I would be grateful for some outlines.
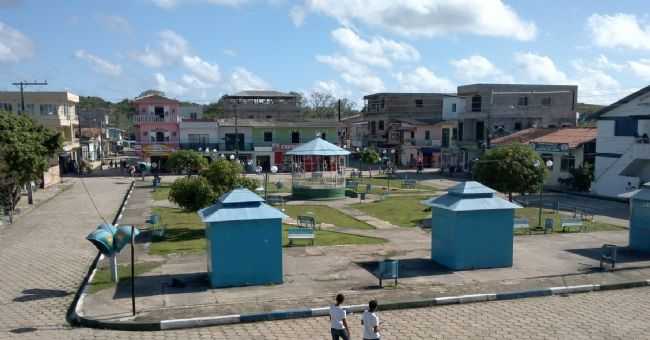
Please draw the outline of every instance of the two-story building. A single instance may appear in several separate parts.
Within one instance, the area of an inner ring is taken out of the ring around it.
[[[133,100],[136,111],[133,118],[136,138],[136,154],[144,160],[157,163],[161,169],[165,169],[165,163],[171,153],[179,148],[180,137],[179,132],[180,116],[179,101],[165,97],[164,93],[157,91],[146,91],[138,97]]]
[[[643,183],[650,181],[650,85],[598,111],[598,133],[596,141],[596,160],[594,178],[592,189],[593,193],[606,196],[615,196],[639,187]]]
[[[191,119],[183,118],[179,124],[180,134],[180,148],[200,151],[204,152],[208,150],[213,153],[219,150],[219,143],[224,141],[220,139],[218,131],[218,125],[215,120],[205,119]]]
[[[66,173],[75,171],[75,164],[79,164],[82,159],[79,141],[79,121],[76,111],[76,106],[79,102],[79,96],[66,91],[56,92],[45,91],[41,92],[26,91],[23,95],[25,106],[22,110],[21,94],[17,91],[0,91],[0,109],[18,114],[20,113],[28,115],[35,121],[50,129],[57,131],[61,134],[63,141],[63,149],[58,160],[52,160],[50,170],[44,176],[44,186],[60,182],[59,173]]]

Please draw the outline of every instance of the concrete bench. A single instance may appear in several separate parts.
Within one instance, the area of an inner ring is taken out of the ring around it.
[[[582,220],[578,218],[567,218],[565,219],[560,219],[560,226],[562,227],[562,231],[564,232],[571,229],[571,228],[575,228],[579,231],[583,231],[584,227],[584,224]]]
[[[310,216],[299,215],[298,217],[297,215],[298,226],[299,224],[300,228],[305,228],[314,229],[316,226],[314,217]]]
[[[529,221],[527,218],[515,218],[514,220],[513,229],[517,230],[518,229],[528,229],[530,228]]]
[[[293,240],[311,240],[311,245],[314,245],[314,241],[315,237],[314,229],[310,228],[289,228],[287,231],[288,241],[289,239],[289,245],[293,245]]]
[[[284,201],[282,196],[279,196],[275,195],[273,196],[268,196],[266,202],[271,205],[279,205],[283,204]]]
[[[609,263],[611,265],[611,269],[614,271],[617,260],[617,248],[619,248],[615,245],[609,244],[604,244],[601,249],[600,264],[600,270],[604,269],[604,265],[605,263]]]
[[[408,179],[404,180],[403,180],[401,184],[402,188],[414,189],[416,186],[416,180]]]
[[[359,183],[358,181],[352,181],[348,180],[347,182],[346,180],[346,189],[356,190]]]

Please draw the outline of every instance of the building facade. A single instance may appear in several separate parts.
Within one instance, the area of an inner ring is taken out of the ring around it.
[[[607,196],[615,196],[639,187],[644,183],[650,181],[650,129],[650,85],[604,108],[598,112],[598,132],[596,144],[596,161],[592,193]]]
[[[205,152],[207,150],[214,152],[214,150],[219,150],[219,144],[222,140],[219,139],[218,128],[217,122],[213,120],[197,119],[189,119],[183,118],[179,125],[180,133],[180,148],[201,151]]]
[[[179,123],[180,125],[180,106],[178,101],[165,97],[163,93],[155,91],[147,91],[142,95],[134,99],[134,103],[136,112],[133,118],[136,138],[136,154],[144,160],[158,163],[161,169],[165,169],[165,164],[170,154],[179,148],[180,138]]]
[[[276,91],[242,91],[232,95],[223,96],[224,110],[225,117],[233,118],[236,116],[242,119],[273,120],[293,120],[301,118],[300,97],[296,94],[287,93]]]

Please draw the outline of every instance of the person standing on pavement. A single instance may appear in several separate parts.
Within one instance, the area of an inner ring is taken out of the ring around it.
[[[379,319],[376,312],[378,305],[376,300],[371,300],[369,303],[369,309],[365,311],[362,316],[361,324],[363,325],[363,340],[379,340],[380,336]]]
[[[344,302],[344,298],[343,294],[336,294],[336,304],[330,306],[330,313],[329,311],[332,340],[340,340],[338,339],[346,340],[350,339],[349,329],[346,318],[346,311],[340,306]]]

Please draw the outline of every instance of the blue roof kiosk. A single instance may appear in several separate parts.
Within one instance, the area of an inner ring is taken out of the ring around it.
[[[504,267],[512,266],[513,258],[513,229],[514,209],[521,207],[495,195],[496,191],[474,181],[467,181],[459,184],[451,188],[446,195],[428,200],[424,203],[432,207],[431,248],[431,256],[432,260],[454,270],[459,270]]]
[[[643,252],[650,252],[650,188],[647,183],[638,190],[630,198],[630,214],[629,237],[629,245],[631,249]]]
[[[198,211],[200,217],[206,225],[206,229],[208,264],[208,273],[212,288],[254,285],[276,284],[283,282],[282,226],[282,220],[286,215],[265,203],[261,197],[246,189],[236,189],[221,196],[216,204]]]

